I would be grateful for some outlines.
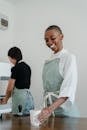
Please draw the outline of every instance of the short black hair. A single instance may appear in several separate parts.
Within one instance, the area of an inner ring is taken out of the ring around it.
[[[17,60],[18,63],[21,59],[22,61],[22,54],[21,50],[17,47],[13,47],[9,49],[8,52],[8,56],[12,58]]]
[[[62,31],[60,27],[56,25],[52,25],[48,27],[45,31],[46,32],[50,30],[56,29],[54,30],[58,31],[61,35],[62,33]]]

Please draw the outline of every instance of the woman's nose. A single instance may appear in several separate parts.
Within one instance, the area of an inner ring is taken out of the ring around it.
[[[49,39],[48,44],[51,46],[53,44],[52,40]]]

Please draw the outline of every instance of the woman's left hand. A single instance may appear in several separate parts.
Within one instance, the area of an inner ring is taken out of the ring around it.
[[[2,101],[0,98],[0,103],[1,105]]]
[[[7,104],[7,102],[6,97],[4,97],[1,102],[1,104]]]
[[[46,107],[45,109],[44,107],[38,117],[39,121],[42,123],[48,119],[51,114],[51,112],[49,108],[50,107]]]

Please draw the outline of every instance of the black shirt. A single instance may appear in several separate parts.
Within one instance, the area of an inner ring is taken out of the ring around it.
[[[19,62],[21,63],[17,63],[13,68],[12,66],[11,73],[11,78],[16,80],[15,83],[15,87],[19,89],[26,89],[24,88],[29,89],[30,88],[30,84],[31,74],[31,69],[29,65],[28,65],[24,62]]]

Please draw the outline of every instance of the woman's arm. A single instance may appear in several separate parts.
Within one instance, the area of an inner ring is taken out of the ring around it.
[[[69,98],[67,97],[61,97],[58,99],[50,106],[48,108],[51,113],[56,109],[59,107],[61,106],[59,105],[61,105]]]
[[[15,79],[10,79],[8,82],[8,84],[6,92],[5,97],[3,98],[1,103],[4,104],[6,104],[8,100],[11,96],[11,94],[13,90],[15,82]]]
[[[60,98],[56,100],[53,104],[48,107],[44,108],[41,112],[38,118],[40,121],[41,122],[43,123],[52,113],[53,111],[59,107],[60,107],[60,105],[64,103],[68,98],[69,97],[60,97]]]

